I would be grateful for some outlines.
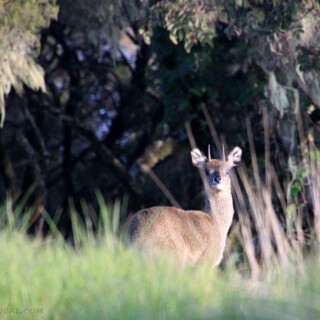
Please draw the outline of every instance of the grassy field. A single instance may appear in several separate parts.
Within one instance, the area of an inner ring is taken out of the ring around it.
[[[252,147],[253,179],[248,175],[244,166],[238,169],[240,181],[234,177],[234,201],[238,219],[231,229],[222,268],[212,268],[208,266],[186,267],[183,271],[167,260],[155,261],[145,259],[119,239],[119,218],[126,208],[117,201],[112,207],[105,204],[101,194],[96,195],[100,206],[98,214],[90,207],[83,203],[84,220],[80,221],[71,203],[70,208],[73,229],[74,245],[67,244],[55,227],[57,220],[42,212],[42,216],[50,226],[51,236],[44,238],[27,236],[26,232],[33,212],[25,210],[25,204],[32,190],[15,206],[9,199],[0,209],[0,319],[176,319],[320,319],[320,161],[314,147],[310,144],[309,151],[303,162],[307,175],[299,189],[303,199],[309,199],[314,218],[311,222],[308,207],[283,189],[272,165],[266,165],[266,185],[263,184],[258,174],[258,164]],[[302,229],[303,217],[308,217],[309,228]],[[279,211],[284,220],[279,221]]]
[[[170,261],[156,261],[145,260],[134,251],[116,244],[111,237],[98,243],[93,240],[87,240],[85,245],[78,249],[73,248],[58,240],[49,240],[30,239],[21,232],[5,231],[0,234],[1,245],[0,250],[0,319],[7,319],[223,319],[320,319],[320,261],[310,261],[288,273],[274,270],[272,280],[254,281],[241,276],[235,267],[230,267],[223,271],[206,267],[188,268],[181,270],[173,267]]]

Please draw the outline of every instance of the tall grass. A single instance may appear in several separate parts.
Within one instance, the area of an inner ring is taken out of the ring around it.
[[[274,166],[270,159],[269,128],[267,111],[263,109],[263,122],[265,153],[264,177],[260,177],[262,171],[258,164],[250,119],[246,119],[247,134],[250,148],[252,173],[248,173],[246,166],[242,163],[238,169],[238,176],[233,175],[232,180],[234,188],[233,194],[236,212],[239,220],[231,231],[231,239],[233,243],[227,247],[226,256],[235,256],[234,244],[238,243],[243,250],[241,258],[238,251],[237,256],[239,268],[247,274],[249,270],[252,279],[270,279],[280,269],[286,272],[302,271],[305,266],[305,261],[308,255],[319,259],[320,227],[320,153],[316,148],[311,134],[305,137],[301,118],[298,111],[296,115],[296,122],[300,143],[300,154],[295,157],[301,161],[297,165],[299,172],[303,173],[299,180],[294,187],[299,191],[299,196],[293,197],[291,191],[293,182],[286,185],[280,182]],[[215,144],[218,150],[221,150],[221,142],[227,143],[219,138],[205,105],[203,111]],[[308,201],[311,201],[312,215],[309,211]]]
[[[141,257],[133,248],[124,247],[118,237],[118,227],[114,228],[112,214],[117,215],[118,205],[109,207],[102,204],[101,210],[105,210],[105,232],[100,231],[100,237],[91,232],[83,221],[73,222],[77,239],[74,246],[69,245],[55,233],[45,239],[28,237],[25,232],[16,228],[3,230],[0,234],[0,319],[162,319],[316,319],[320,317],[320,308],[318,303],[320,295],[320,264],[313,261],[306,262],[304,271],[299,273],[294,270],[284,273],[280,270],[275,270],[272,279],[257,282],[243,277],[236,268],[230,264],[224,271],[207,266],[187,267],[183,270],[179,269],[169,260],[152,260]]]
[[[310,137],[306,139],[302,133],[301,124],[297,120],[301,142],[301,167],[305,173],[306,185],[301,188],[301,198],[311,200],[314,221],[308,221],[308,232],[303,224],[304,216],[308,214],[307,208],[294,199],[280,182],[270,158],[268,121],[264,117],[265,145],[265,165],[263,177],[257,161],[250,121],[247,120],[248,136],[252,162],[253,174],[249,173],[243,164],[238,169],[238,176],[233,175],[234,201],[238,219],[232,227],[222,269],[205,265],[194,267],[186,266],[185,270],[177,269],[172,260],[153,260],[140,256],[138,252],[124,244],[119,218],[126,209],[125,201],[118,201],[111,205],[105,204],[101,194],[97,193],[99,213],[83,201],[82,206],[83,217],[79,216],[71,201],[70,210],[73,232],[73,245],[66,243],[56,226],[60,215],[52,218],[44,211],[42,217],[50,227],[50,234],[44,239],[40,233],[31,238],[26,232],[32,223],[35,209],[25,207],[32,188],[16,206],[10,198],[0,209],[0,317],[4,319],[225,319],[320,319],[320,276],[319,248],[320,240],[320,174],[319,153]],[[220,151],[220,140],[208,115],[204,109],[210,130]]]

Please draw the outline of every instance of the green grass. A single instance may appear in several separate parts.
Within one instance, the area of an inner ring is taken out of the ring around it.
[[[320,319],[320,261],[317,255],[290,265],[287,272],[279,262],[279,270],[270,269],[270,263],[259,271],[259,281],[254,281],[249,278],[250,268],[245,258],[238,269],[232,262],[232,252],[225,270],[205,266],[179,268],[169,260],[158,260],[146,259],[133,249],[125,245],[116,235],[124,233],[119,230],[119,217],[124,209],[118,201],[113,205],[105,205],[101,194],[97,193],[100,216],[84,204],[85,219],[79,219],[71,203],[70,207],[74,238],[74,247],[66,243],[55,226],[57,221],[51,219],[45,211],[43,215],[51,229],[51,235],[43,240],[36,236],[30,237],[26,232],[34,209],[24,210],[24,202],[13,210],[12,201],[8,201],[0,209],[0,319],[121,319],[280,319]]]
[[[152,261],[141,258],[134,250],[115,245],[110,239],[99,243],[88,239],[80,249],[75,249],[58,240],[29,239],[23,232],[2,231],[0,235],[0,319],[7,319],[320,319],[320,262],[306,263],[302,270],[286,274],[282,272],[276,272],[272,280],[256,282],[241,277],[235,268],[231,267],[224,271],[205,267],[178,269],[168,261]]]

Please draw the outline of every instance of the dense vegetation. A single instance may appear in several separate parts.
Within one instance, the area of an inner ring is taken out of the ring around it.
[[[0,107],[1,111],[0,148],[0,220],[3,263],[1,282],[1,306],[45,306],[46,318],[152,318],[203,317],[257,318],[258,306],[272,305],[265,318],[281,318],[285,314],[299,318],[316,318],[320,311],[313,299],[319,291],[319,284],[314,279],[320,264],[311,265],[319,257],[320,233],[320,55],[320,8],[318,0],[285,0],[203,0],[199,1],[167,0],[56,0],[1,0],[0,5]],[[190,148],[195,142],[204,152],[211,143],[218,158],[222,143],[231,148],[237,145],[244,150],[243,161],[233,176],[235,215],[222,265],[223,273],[202,268],[186,270],[181,274],[164,263],[159,265],[147,263],[122,246],[121,231],[128,216],[141,207],[164,204],[196,209],[203,208],[202,184],[198,173],[191,165]],[[106,211],[112,215],[111,227],[100,227],[108,220]],[[26,282],[24,274],[34,278],[34,285]],[[55,292],[50,300],[44,292]],[[107,297],[107,288],[116,293]],[[165,296],[169,291],[174,296],[172,300]],[[266,281],[257,285],[257,279]]]
[[[223,273],[211,268],[186,269],[182,272],[174,268],[168,263],[155,263],[141,259],[133,252],[121,249],[115,251],[105,242],[98,247],[91,242],[80,252],[75,252],[61,243],[57,245],[50,242],[30,241],[16,233],[8,235],[2,233],[0,238],[3,245],[0,250],[1,256],[0,298],[2,319],[109,319],[206,319],[210,318],[227,319],[318,319],[320,315],[318,297],[320,293],[319,272],[319,264],[308,264],[303,271],[296,273],[279,274],[276,279],[262,283],[244,281],[233,269]]]
[[[45,239],[38,237],[30,239],[26,234],[26,225],[21,218],[24,214],[18,210],[13,211],[9,202],[5,208],[1,208],[2,213],[0,238],[1,242],[0,310],[2,319],[100,319],[178,319],[206,319],[210,318],[229,319],[318,319],[320,315],[318,299],[320,293],[319,272],[319,258],[311,257],[303,261],[292,260],[294,267],[285,270],[274,265],[259,279],[250,279],[244,270],[235,267],[235,261],[230,261],[227,268],[223,270],[207,265],[192,267],[186,266],[183,271],[168,259],[160,260],[143,259],[134,249],[123,246],[123,242],[119,241],[117,219],[120,207],[116,204],[112,207],[105,206],[99,194],[102,216],[98,221],[98,232],[94,232],[73,215],[74,247],[67,244],[47,215],[46,219],[53,229],[51,235]]]

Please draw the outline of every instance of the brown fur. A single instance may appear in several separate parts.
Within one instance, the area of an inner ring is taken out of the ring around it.
[[[187,211],[172,207],[154,207],[138,211],[132,219],[128,227],[127,232],[129,240],[133,243],[143,252],[156,256],[163,254],[172,254],[177,260],[179,264],[183,265],[186,263],[193,264],[207,262],[213,265],[219,264],[222,258],[228,231],[231,225],[234,211],[232,202],[230,178],[227,172],[241,158],[241,149],[236,148],[229,154],[227,162],[214,159],[209,161],[202,155],[198,149],[192,150],[192,160],[194,165],[206,170],[208,174],[220,174],[221,180],[219,184],[219,189],[212,185],[209,178],[206,186],[207,202],[206,204],[207,212],[201,211]]]

